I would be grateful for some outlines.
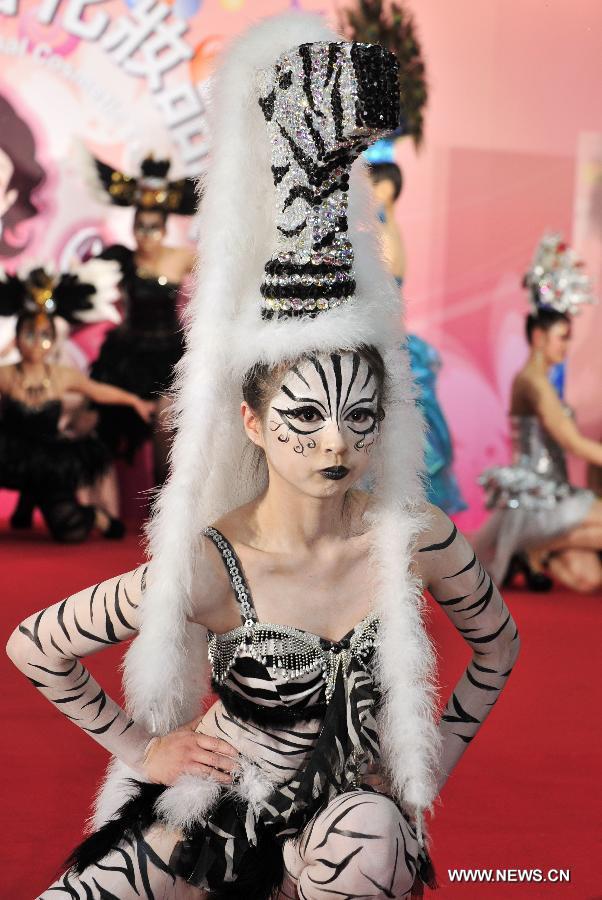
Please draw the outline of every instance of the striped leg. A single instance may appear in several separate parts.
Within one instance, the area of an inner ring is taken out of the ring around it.
[[[339,796],[309,823],[298,837],[285,845],[284,856],[287,874],[279,900],[323,900],[371,898],[400,898],[409,897],[414,880],[418,847],[414,831],[393,802],[386,796],[365,791],[356,791]]]
[[[125,842],[114,848],[112,852],[100,862],[89,867],[79,876],[70,871],[63,874],[61,878],[39,896],[38,900],[119,900],[204,900],[205,892],[186,884],[182,879],[174,875],[169,865],[169,858],[180,836],[159,826],[155,826],[146,835],[138,834],[134,842]]]

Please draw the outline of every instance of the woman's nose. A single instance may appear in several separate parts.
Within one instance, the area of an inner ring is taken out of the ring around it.
[[[340,455],[344,454],[347,450],[347,444],[341,431],[336,422],[332,422],[323,430],[322,437],[322,443],[323,447],[327,452],[331,452]]]

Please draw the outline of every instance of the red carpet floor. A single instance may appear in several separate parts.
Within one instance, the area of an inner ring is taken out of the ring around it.
[[[600,753],[602,730],[600,715],[602,597],[576,597],[562,590],[544,597],[509,591],[506,598],[522,634],[522,655],[505,693],[445,789],[432,828],[434,858],[441,885],[432,900],[496,900],[575,898],[579,900],[602,900]],[[98,783],[105,759],[105,752],[59,716],[2,657],[2,810],[3,814],[1,900],[31,900],[52,880],[63,858],[79,838],[94,786]],[[134,566],[143,558],[136,537],[119,544],[96,540],[82,546],[62,547],[51,544],[40,531],[19,541],[0,530],[1,632],[4,641],[21,618],[77,589]],[[486,884],[450,883],[448,868],[571,870],[571,882],[562,884],[506,883]],[[439,609],[433,606],[431,627],[439,649],[442,692],[445,696],[468,660],[465,646]],[[115,697],[119,692],[120,648],[112,648],[89,660],[90,668]]]

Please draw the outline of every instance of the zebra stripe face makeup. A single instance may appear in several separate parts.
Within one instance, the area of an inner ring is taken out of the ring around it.
[[[356,480],[367,468],[369,455],[379,434],[379,386],[372,368],[357,351],[308,357],[288,371],[277,393],[271,401],[266,422],[266,451],[276,467],[281,460],[287,470],[295,457],[305,459],[312,476],[333,482]]]

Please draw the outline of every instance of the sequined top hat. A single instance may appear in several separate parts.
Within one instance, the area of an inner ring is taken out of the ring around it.
[[[584,305],[596,303],[596,299],[593,294],[591,278],[585,273],[583,262],[579,260],[575,252],[558,233],[545,233],[536,249],[532,263],[523,280],[523,286],[528,288],[531,311],[535,315],[542,310],[546,309],[569,315],[579,313]]]
[[[304,44],[281,55],[275,65],[259,74],[259,103],[266,121],[271,147],[271,166],[277,197],[277,250],[265,266],[265,276],[261,287],[263,317],[313,315],[346,302],[354,294],[353,247],[347,237],[348,227],[347,215],[350,167],[357,156],[378,137],[391,131],[399,120],[398,64],[395,56],[379,46],[348,42],[318,42]]]
[[[153,156],[148,156],[142,161],[139,176],[129,175],[88,154],[82,149],[82,162],[87,174],[87,180],[98,198],[118,206],[133,206],[142,210],[155,210],[189,216],[195,213],[197,202],[197,187],[196,180],[192,178],[184,178],[177,180],[169,180],[168,175],[171,164],[167,159],[155,160]]]

